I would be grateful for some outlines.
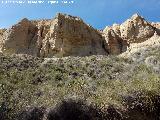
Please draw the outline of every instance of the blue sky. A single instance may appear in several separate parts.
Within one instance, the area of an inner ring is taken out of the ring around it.
[[[61,4],[54,5],[46,4],[39,4],[33,5],[25,4],[19,5],[21,4],[2,4],[1,2],[2,0],[0,2],[0,28],[7,28],[14,24],[24,17],[30,19],[38,19],[47,18],[49,19],[54,17],[56,13],[60,12],[69,14],[81,17],[86,23],[90,24],[94,27],[98,29],[102,29],[106,26],[111,25],[114,23],[121,23],[123,22],[130,17],[135,13],[138,13],[148,20],[151,21],[157,22],[159,21],[160,23],[160,0],[73,0],[75,4],[65,4],[67,5]]]

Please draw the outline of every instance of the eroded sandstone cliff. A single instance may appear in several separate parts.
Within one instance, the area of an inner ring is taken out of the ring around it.
[[[97,55],[120,54],[127,51],[131,49],[132,44],[137,43],[137,44],[142,43],[149,39],[156,33],[160,35],[160,23],[153,23],[147,22],[144,18],[137,14],[134,15],[129,19],[120,25],[115,23],[113,26],[107,27],[102,31],[97,30],[83,22],[81,18],[68,15],[64,14],[58,13],[54,19],[46,20],[40,20],[32,21],[34,20],[23,19],[18,23],[7,30],[1,30],[0,35],[0,51],[6,54],[27,54],[40,57],[51,57],[56,56],[60,57],[67,56],[82,56]]]
[[[0,29],[0,53],[3,46],[3,42],[4,32],[7,30],[5,29]]]
[[[107,55],[107,51],[103,46],[105,40],[99,32],[90,26],[84,23],[82,19],[68,15],[59,13],[53,20],[30,21],[28,19],[24,19],[22,20],[17,24],[13,26],[5,32],[4,37],[4,42],[2,50],[2,52],[9,54],[28,54],[36,56],[44,57],[61,56],[83,56],[94,55],[98,54]]]
[[[121,25],[115,24],[114,25],[110,27],[106,27],[103,31],[103,35],[104,35],[106,40],[109,47],[110,54],[119,54],[127,51],[131,49],[132,44],[137,44],[142,43],[151,38],[155,33],[156,32],[159,36],[160,24],[156,23],[151,23],[146,21],[144,18],[137,14],[134,14],[131,18],[127,20],[123,23]]]
[[[156,22],[158,23],[152,23],[152,26],[154,26],[158,35],[160,35],[160,22]]]
[[[121,36],[122,38],[127,40],[130,43],[139,43],[143,42],[154,35],[155,29],[151,24],[151,23],[148,22],[143,18],[137,14],[134,15],[130,18],[132,19],[129,19],[120,25]]]

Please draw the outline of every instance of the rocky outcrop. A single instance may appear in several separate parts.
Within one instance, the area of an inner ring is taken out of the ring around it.
[[[156,22],[158,23],[152,23],[152,26],[154,26],[156,31],[159,36],[160,34],[160,22]]]
[[[153,26],[143,18],[137,14],[134,15],[130,18],[132,19],[129,19],[122,24],[120,26],[121,37],[124,39],[125,39],[130,43],[139,43],[143,42],[154,35],[155,30]]]
[[[103,47],[102,48],[104,39],[103,38],[99,32],[91,27],[91,26],[85,24],[80,18],[67,15],[59,14],[58,14],[55,19],[51,21],[49,30],[48,34],[45,35],[45,39],[41,40],[43,41],[42,43],[43,45],[41,50],[41,54],[42,56],[46,56],[46,54],[52,55],[69,56],[69,55],[76,56],[84,56],[96,54],[106,54],[106,52],[104,48]]]
[[[138,61],[140,57],[141,59],[139,60],[143,59],[145,55],[145,54],[149,53],[147,54],[151,53],[152,49],[155,49],[160,48],[160,37],[157,33],[156,31],[153,36],[144,42],[140,43],[137,44],[137,43],[130,44],[130,46],[127,50],[127,51],[119,55],[120,57],[127,58],[132,58],[132,60],[137,61]]]
[[[105,37],[107,43],[109,47],[110,54],[119,54],[124,52],[128,50],[133,43],[141,43],[147,40],[153,36],[156,31],[158,32],[159,24],[154,25],[148,22],[142,17],[137,14],[134,14],[132,17],[120,25],[116,24],[110,27],[106,27],[103,32],[103,34]]]
[[[108,50],[110,54],[119,54],[127,50],[127,47],[128,45],[126,40],[123,40],[119,35],[121,34],[117,34],[120,32],[114,27],[110,28],[108,28],[104,30],[104,35],[103,35],[105,38]]]
[[[129,19],[120,25],[115,23],[112,27],[107,27],[103,30],[99,31],[88,25],[83,22],[83,20],[78,17],[76,17],[64,14],[58,13],[54,19],[44,20],[34,20],[36,21],[25,19],[21,20],[18,24],[14,25],[9,29],[1,32],[0,37],[0,51],[6,54],[27,54],[40,57],[51,57],[56,56],[60,57],[65,56],[82,56],[97,55],[120,54],[126,51],[131,48],[132,44],[137,43],[142,43],[149,39],[153,36],[155,32],[160,35],[160,23],[152,23],[148,22],[142,17],[137,14],[134,15]]]
[[[3,53],[8,54],[25,54],[36,55],[36,47],[31,48],[31,46],[35,45],[36,41],[36,30],[37,32],[36,26],[32,24],[29,20],[25,18],[25,19],[22,20],[17,24],[13,26],[9,29],[5,31],[4,36],[2,51]]]
[[[13,26],[8,30],[5,32],[4,39],[4,45],[2,49],[3,52],[9,54],[28,54],[36,56],[44,57],[63,56],[83,56],[101,54],[105,55],[107,54],[106,50],[102,47],[104,43],[104,39],[99,32],[90,26],[84,23],[80,18],[67,15],[63,14],[57,14],[57,16],[52,20],[30,21],[28,19],[24,19],[17,24]]]
[[[4,32],[7,30],[5,29],[0,29],[0,52],[2,52],[2,50],[1,50],[3,46],[3,42]]]
[[[6,29],[0,29],[0,36],[3,36],[3,32],[4,33]]]

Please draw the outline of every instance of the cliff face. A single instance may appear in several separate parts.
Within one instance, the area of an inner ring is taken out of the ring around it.
[[[136,43],[130,44],[130,46],[127,51],[119,55],[120,56],[124,58],[126,57],[126,58],[130,57],[128,58],[132,58],[132,60],[137,61],[141,61],[144,57],[145,59],[146,54],[148,54],[152,52],[152,50],[155,51],[155,50],[160,48],[160,37],[157,33],[156,31],[153,36],[147,40],[143,42],[138,44]],[[150,56],[152,55],[151,53]]]
[[[158,23],[152,23],[152,26],[154,26],[158,35],[160,35],[160,22],[156,22]]]
[[[17,24],[13,26],[9,29],[4,32],[3,44],[2,51],[3,53],[10,54],[28,54],[35,55],[36,49],[36,48],[31,49],[31,45],[34,45],[31,43],[36,40],[35,35],[36,37],[36,26],[33,25],[29,20],[25,18],[25,19],[22,20]]]
[[[6,29],[0,29],[0,52],[2,52],[3,42],[4,36],[4,31],[5,33]]]
[[[121,38],[118,28],[120,27],[116,25],[116,26],[111,27],[107,27],[103,32],[103,36],[105,37],[106,43],[108,47],[108,50],[110,54],[119,54],[127,50],[128,43],[127,42],[127,41]]]
[[[0,33],[0,51],[6,54],[27,54],[40,57],[67,56],[82,56],[97,55],[120,54],[127,51],[132,44],[135,43],[139,44],[147,40],[153,36],[155,32],[160,35],[160,23],[149,23],[143,18],[137,14],[134,15],[129,19],[120,25],[116,24],[110,27],[106,27],[103,31],[99,31],[84,23],[83,20],[77,17],[59,13],[54,19],[50,20],[43,20],[31,21],[25,18],[26,19],[21,20],[18,24],[14,25],[9,29]]]
[[[119,54],[124,52],[128,50],[131,45],[135,43],[138,44],[144,42],[153,36],[155,32],[158,32],[160,27],[159,26],[160,24],[158,24],[152,23],[152,24],[148,22],[143,18],[137,14],[134,14],[131,18],[127,20],[123,23],[121,25],[115,24],[114,25],[110,27],[106,27],[103,32],[104,35],[106,40],[109,47],[110,54]]]
[[[122,38],[127,40],[130,43],[139,43],[143,42],[154,35],[155,30],[153,26],[143,18],[137,14],[133,15],[130,20],[129,18],[127,21],[120,25],[120,29],[121,35]]]
[[[107,53],[103,46],[105,40],[98,31],[83,22],[80,18],[62,14],[57,14],[57,15],[53,20],[31,21],[24,19],[5,32],[4,39],[4,44],[2,50],[4,53],[11,54],[15,53],[18,54],[28,54],[36,56],[44,57],[61,56],[83,56],[94,55],[98,54],[107,55]]]
[[[66,56],[72,55],[73,56],[84,56],[96,54],[106,54],[106,52],[104,48],[102,47],[103,43],[104,40],[99,32],[91,27],[85,24],[80,18],[67,15],[59,14],[58,14],[55,19],[50,22],[50,26],[48,26],[48,30],[43,28],[38,32],[42,33],[42,36],[38,36],[40,37],[40,41],[42,41],[42,47],[40,51],[41,56],[51,56],[55,55]],[[39,25],[40,27],[42,26],[40,25]]]

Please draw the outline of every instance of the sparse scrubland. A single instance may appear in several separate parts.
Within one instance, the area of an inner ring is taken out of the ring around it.
[[[116,56],[101,56],[79,57],[53,58],[40,58],[24,55],[11,55],[13,56],[0,55],[0,114],[1,120],[73,120],[160,120],[160,59],[159,47],[155,48],[151,48],[151,50],[142,54],[134,53],[136,57],[137,61],[133,60],[133,58],[124,58]]]

